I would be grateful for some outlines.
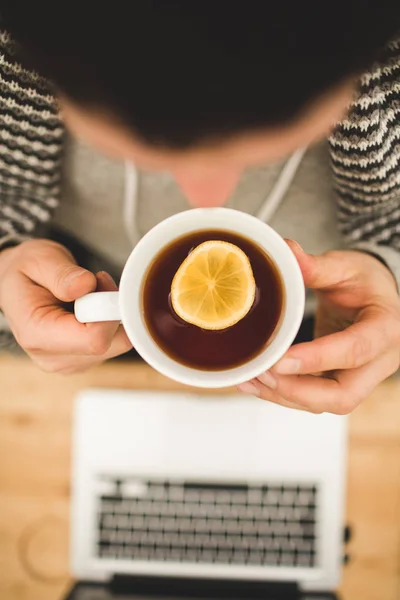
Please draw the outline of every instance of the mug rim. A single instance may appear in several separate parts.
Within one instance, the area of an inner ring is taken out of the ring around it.
[[[277,362],[288,349],[296,336],[304,314],[305,290],[301,270],[293,253],[282,237],[266,223],[247,213],[224,207],[189,209],[173,215],[159,223],[143,236],[129,256],[122,273],[120,287],[119,300],[122,322],[128,336],[134,347],[146,362],[160,373],[178,382],[192,386],[206,388],[217,388],[237,385],[258,376]],[[218,371],[208,371],[186,366],[169,357],[156,343],[147,328],[143,313],[142,298],[143,280],[151,265],[160,251],[176,239],[190,233],[205,229],[219,229],[238,233],[259,246],[271,257],[278,269],[284,289],[285,301],[279,324],[274,332],[272,341],[252,359],[236,367]]]

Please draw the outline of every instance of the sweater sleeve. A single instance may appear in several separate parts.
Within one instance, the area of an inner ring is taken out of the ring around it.
[[[16,48],[9,35],[5,31],[0,31],[0,249],[7,245],[17,243],[37,234],[40,226],[50,219],[53,210],[57,204],[60,190],[61,155],[63,135],[63,129],[54,96],[50,92],[48,83],[35,73],[26,69],[16,58]]]
[[[50,218],[59,198],[63,129],[54,97],[47,82],[35,73],[25,68],[17,59],[15,46],[8,33],[0,29],[0,251],[10,245],[15,245],[34,236],[41,235],[41,229]],[[8,327],[6,320],[0,312],[0,348],[14,351],[19,349]]]
[[[391,269],[400,291],[400,38],[387,45],[379,59],[361,79],[358,96],[352,104],[345,120],[338,124],[330,139],[331,158],[338,203],[338,218],[339,226],[347,247],[375,255]]]

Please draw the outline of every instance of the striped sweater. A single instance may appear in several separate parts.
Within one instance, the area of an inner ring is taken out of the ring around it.
[[[400,37],[388,45],[368,71],[361,77],[359,91],[345,119],[336,126],[329,139],[332,167],[338,207],[339,226],[348,246],[375,254],[383,260],[393,272],[400,288]],[[50,219],[60,197],[61,167],[64,131],[55,99],[45,79],[23,67],[16,58],[14,45],[6,31],[0,32],[0,248],[41,234],[42,228]],[[0,346],[5,344],[5,335],[0,333]]]

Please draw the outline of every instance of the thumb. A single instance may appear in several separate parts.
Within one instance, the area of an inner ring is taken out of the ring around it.
[[[344,283],[353,278],[353,263],[346,260],[342,252],[330,252],[320,255],[311,255],[306,253],[298,243],[292,240],[285,240],[294,254],[300,267],[306,287],[313,289],[328,289]]]
[[[96,290],[97,282],[95,275],[89,271],[77,265],[72,256],[67,249],[60,245],[56,244],[43,244],[41,248],[33,247],[30,250],[30,254],[23,263],[21,270],[31,281],[48,290],[58,299],[64,302],[71,302],[84,295]]]

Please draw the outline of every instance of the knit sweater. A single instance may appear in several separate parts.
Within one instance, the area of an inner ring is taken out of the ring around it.
[[[393,272],[400,286],[400,37],[388,45],[377,60],[361,78],[358,95],[351,105],[346,118],[336,126],[329,139],[334,186],[337,200],[339,228],[348,246],[375,254],[383,260]],[[0,249],[10,243],[16,243],[40,234],[43,226],[50,221],[54,210],[59,203],[64,129],[55,99],[46,80],[26,68],[17,60],[14,45],[6,31],[0,32]],[[0,334],[0,347],[8,342],[7,334]]]

